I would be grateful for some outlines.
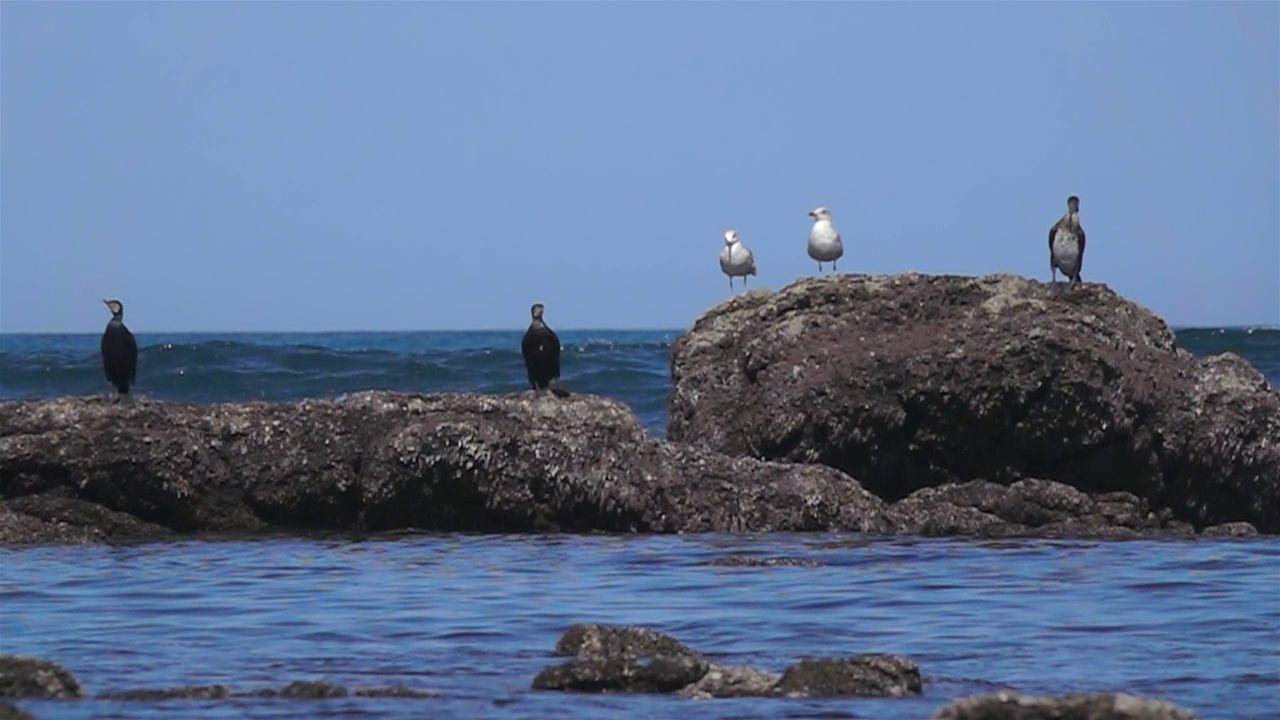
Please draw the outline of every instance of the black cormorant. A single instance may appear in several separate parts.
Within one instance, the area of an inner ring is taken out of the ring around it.
[[[522,339],[521,348],[531,387],[535,389],[545,389],[560,377],[560,360],[561,346],[557,335],[543,321],[543,304],[537,303],[531,306],[532,321]]]
[[[1086,236],[1079,222],[1079,197],[1072,195],[1067,200],[1067,212],[1050,228],[1048,240],[1050,252],[1051,273],[1055,282],[1057,270],[1061,270],[1070,280],[1072,285],[1081,282],[1080,272],[1082,268],[1086,242]]]
[[[119,300],[103,300],[112,313],[112,318],[107,325],[101,340],[101,353],[106,377],[120,394],[128,394],[130,387],[136,380],[137,358],[137,344],[132,334],[123,323],[123,305]]]

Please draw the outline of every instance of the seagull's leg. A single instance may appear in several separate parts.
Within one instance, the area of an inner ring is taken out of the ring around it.
[[[1053,264],[1051,261],[1051,263],[1052,282],[1055,283],[1057,282],[1056,273],[1056,268]]]
[[[819,272],[821,273],[823,269],[821,260],[818,262]]]
[[[729,275],[729,281],[730,297],[731,295],[732,297],[734,288],[733,283],[733,276]]]
[[[838,261],[834,260],[832,262],[832,271],[835,272],[837,271],[836,265]]]

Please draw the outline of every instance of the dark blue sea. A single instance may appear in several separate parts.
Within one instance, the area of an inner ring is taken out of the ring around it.
[[[19,701],[39,718],[797,718],[924,719],[951,698],[1003,688],[1038,694],[1119,691],[1168,698],[1208,719],[1280,718],[1280,540],[1273,538],[1114,541],[997,541],[869,537],[856,535],[541,536],[444,534],[369,538],[323,536],[287,539],[191,541],[131,545],[0,549],[0,652],[51,658],[75,673],[91,695],[99,691],[221,683],[241,692],[322,678],[350,687],[402,685],[439,694],[432,699],[388,699],[169,701]],[[147,397],[195,403],[333,396],[360,390],[511,392],[525,388],[516,332],[272,335],[140,335],[138,393]],[[647,625],[673,634],[717,661],[779,670],[800,657],[889,652],[915,658],[927,680],[923,697],[902,699],[738,700],[693,701],[670,697],[569,695],[528,690],[563,629],[583,621]],[[562,331],[565,384],[573,390],[613,396],[630,404],[654,436],[663,435],[669,347],[677,332]],[[105,393],[95,335],[0,335],[0,399]],[[1280,385],[1280,329],[1180,330],[1179,344],[1198,355],[1234,350]],[[817,567],[714,568],[709,561],[727,555],[811,558]]]

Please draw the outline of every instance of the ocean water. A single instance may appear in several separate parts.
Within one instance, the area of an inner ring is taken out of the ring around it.
[[[520,349],[521,331],[317,333],[299,334],[136,334],[140,350],[136,394],[150,398],[199,404],[256,400],[279,401],[336,396],[365,389],[417,392],[467,391],[505,393],[529,389]],[[665,426],[665,403],[669,387],[668,350],[680,331],[561,331],[563,380],[570,390],[613,397],[628,403],[650,432],[662,434]],[[0,334],[0,399],[37,398],[108,392],[95,335]]]
[[[138,334],[139,368],[135,394],[150,398],[199,404],[256,400],[281,401],[334,396],[361,390],[390,390],[412,392],[471,391],[501,394],[528,389],[519,346],[522,331],[431,332],[179,334]],[[669,351],[680,330],[636,331],[558,331],[562,342],[562,373],[566,388],[613,397],[628,404],[653,436],[665,435],[665,401],[670,390]],[[101,365],[98,334],[0,334],[0,400],[83,395],[109,392]],[[1241,355],[1280,386],[1280,328],[1181,329],[1178,343],[1197,356],[1230,351]]]
[[[836,535],[773,534],[733,536],[517,536],[445,535],[357,541],[338,538],[0,550],[0,643],[4,650],[56,659],[75,673],[89,691],[218,683],[243,691],[324,678],[350,687],[401,684],[440,695],[432,699],[263,700],[136,702],[104,701],[23,701],[40,718],[293,718],[297,717],[462,718],[925,718],[951,698],[1005,688],[1039,694],[1118,691],[1168,698],[1208,719],[1254,719],[1280,716],[1280,545],[1274,539],[1120,542],[915,540]],[[670,633],[719,662],[780,670],[801,657],[890,652],[914,658],[926,678],[925,693],[916,698],[686,700],[678,697],[575,695],[529,689],[564,629],[578,621],[647,625]],[[787,556],[815,560],[818,567],[713,568],[707,562],[726,555]]]
[[[89,692],[220,683],[242,692],[325,678],[348,687],[402,685],[439,694],[432,699],[391,699],[168,701],[19,701],[39,718],[608,718],[612,717],[922,719],[954,697],[1007,688],[1034,694],[1117,691],[1168,698],[1208,719],[1280,718],[1280,541],[1275,538],[1078,541],[885,538],[854,535],[612,536],[426,534],[368,538],[320,536],[298,538],[197,540],[116,546],[0,548],[0,651],[49,658],[72,670]],[[194,403],[329,396],[365,389],[515,391],[525,387],[516,332],[208,336],[140,334],[139,394]],[[672,634],[719,662],[780,670],[800,657],[889,652],[916,659],[927,681],[921,698],[691,701],[673,697],[533,692],[528,686],[564,630],[574,622],[644,624]],[[613,396],[632,406],[653,435],[662,435],[669,347],[677,332],[562,332],[564,376],[570,389]],[[95,336],[0,336],[0,398],[105,393]],[[1180,330],[1178,342],[1196,354],[1237,351],[1280,385],[1280,330]],[[715,568],[707,562],[728,555],[807,557],[816,567]]]

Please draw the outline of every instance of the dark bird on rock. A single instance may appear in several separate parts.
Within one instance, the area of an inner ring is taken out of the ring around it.
[[[1072,285],[1081,282],[1080,272],[1082,268],[1086,242],[1086,236],[1079,222],[1079,198],[1073,195],[1067,199],[1067,211],[1052,227],[1049,232],[1050,265],[1054,283],[1056,280],[1057,270],[1061,270],[1070,280]]]
[[[544,306],[540,303],[535,303],[531,308],[531,322],[522,340],[521,348],[531,387],[537,390],[548,388],[559,379],[561,346],[557,334],[546,325],[543,319]]]
[[[112,318],[107,325],[101,339],[101,352],[106,378],[117,390],[119,394],[128,394],[130,387],[136,380],[137,358],[137,345],[134,337],[123,322],[123,305],[118,299],[102,300],[112,312]]]

